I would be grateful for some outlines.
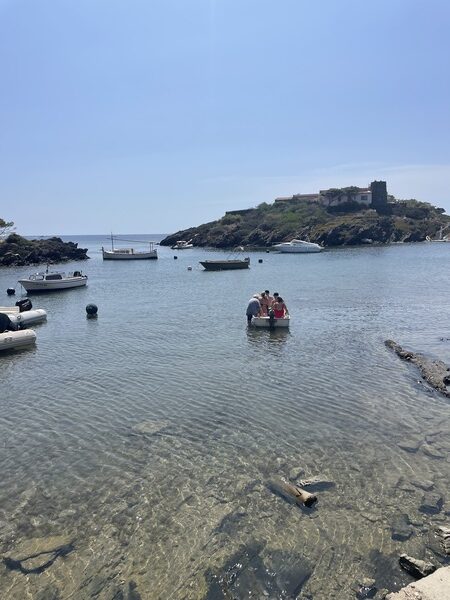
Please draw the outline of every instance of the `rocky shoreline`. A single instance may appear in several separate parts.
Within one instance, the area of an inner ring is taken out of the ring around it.
[[[46,239],[36,240],[29,240],[17,234],[13,233],[0,243],[0,266],[21,266],[43,264],[52,264],[70,261],[87,260],[87,249],[78,248],[78,244],[73,242],[64,242],[60,237],[53,237]]]
[[[227,212],[223,217],[215,221],[179,231],[168,236],[159,243],[170,247],[178,240],[191,240],[195,246],[227,249],[242,246],[246,249],[269,248],[275,244],[296,238],[308,240],[320,244],[325,247],[350,246],[380,243],[422,242],[429,238],[434,239],[450,227],[450,217],[444,214],[444,210],[431,205],[410,200],[392,203],[391,214],[380,214],[373,209],[359,208],[340,212],[311,203],[303,203],[263,204],[255,208]]]

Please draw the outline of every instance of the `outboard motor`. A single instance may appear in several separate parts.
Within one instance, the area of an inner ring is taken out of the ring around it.
[[[7,331],[13,331],[17,330],[17,326],[13,323],[12,323],[7,314],[1,313],[0,314],[0,333],[3,333]]]
[[[275,318],[274,313],[272,309],[270,309],[268,314],[269,316],[269,329],[271,329],[271,330],[275,329]]]
[[[32,309],[32,304],[29,298],[25,298],[21,300],[20,300],[15,303],[15,305],[19,307],[19,312],[24,312],[28,311]]]

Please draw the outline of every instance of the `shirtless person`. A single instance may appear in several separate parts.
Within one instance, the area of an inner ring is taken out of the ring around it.
[[[268,307],[270,308],[272,306],[274,299],[270,294],[269,290],[265,290],[265,294],[268,300]]]
[[[268,311],[271,305],[271,301],[269,301],[268,292],[264,291],[265,292],[261,292],[261,296],[260,296],[259,300],[261,307],[261,312],[262,316],[268,316]]]

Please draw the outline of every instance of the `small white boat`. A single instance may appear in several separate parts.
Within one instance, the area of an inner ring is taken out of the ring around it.
[[[183,240],[179,240],[172,247],[171,245],[171,249],[176,250],[180,250],[193,248],[194,247],[192,243],[191,242],[192,240],[187,241]]]
[[[28,347],[35,344],[36,340],[36,334],[33,330],[24,329],[26,330],[14,331],[8,331],[0,334],[0,351],[9,350],[14,350]]]
[[[271,329],[272,328],[285,328],[289,327],[290,323],[290,316],[286,315],[285,317],[276,319],[277,318],[272,318],[272,319],[268,316],[263,316],[253,317],[251,324],[257,327],[263,327]]]
[[[134,240],[137,243],[149,244],[149,251],[144,251],[134,250],[134,248],[114,248],[114,240],[124,241],[128,242],[133,240],[127,240],[121,238],[115,237],[111,234],[111,250],[105,250],[102,246],[102,255],[104,260],[141,260],[156,259],[158,258],[156,249],[154,249],[153,242],[145,241],[147,242],[139,242]]]
[[[294,239],[289,242],[286,242],[274,245],[274,248],[283,253],[314,253],[322,251],[322,247],[318,244],[302,240]]]
[[[39,292],[59,290],[70,289],[72,288],[86,286],[88,277],[80,271],[75,271],[72,273],[65,274],[64,272],[49,272],[47,269],[45,272],[41,272],[30,275],[28,278],[19,280],[19,282],[25,289],[28,293],[33,292]]]
[[[428,236],[426,238],[427,243],[428,242],[434,242],[432,243],[440,242],[438,243],[445,242],[450,242],[450,238],[444,237],[440,239],[433,239]]]

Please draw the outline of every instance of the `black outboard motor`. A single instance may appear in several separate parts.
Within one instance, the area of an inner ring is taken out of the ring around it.
[[[19,312],[24,312],[28,311],[32,309],[32,304],[29,298],[25,298],[21,300],[20,300],[15,303],[16,304],[14,305],[19,307]]]
[[[17,326],[13,323],[12,323],[7,314],[1,313],[0,314],[0,333],[3,333],[7,331],[13,331],[17,330]]]

